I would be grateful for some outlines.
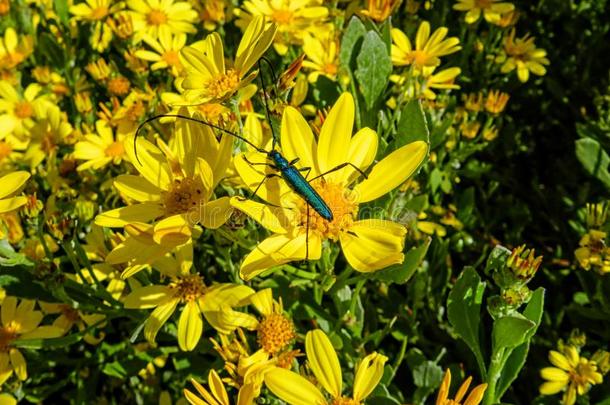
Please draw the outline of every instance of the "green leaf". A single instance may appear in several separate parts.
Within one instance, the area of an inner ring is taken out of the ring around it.
[[[519,314],[517,315],[506,316],[498,319],[494,322],[492,334],[493,340],[493,353],[496,353],[501,350],[518,346],[522,344],[526,339],[527,335],[536,325],[534,322]]]
[[[342,67],[351,71],[353,64],[355,61],[354,55],[357,55],[364,36],[367,31],[361,20],[357,17],[353,16],[350,21],[341,40],[341,45],[339,55],[339,60]]]
[[[355,76],[360,86],[360,91],[362,94],[368,110],[371,110],[383,92],[389,80],[389,77],[392,71],[392,64],[389,53],[381,37],[375,31],[369,31],[364,38],[360,52],[357,58],[357,69],[355,72]]]
[[[608,169],[610,162],[610,158],[606,152],[602,148],[598,141],[590,138],[585,138],[576,141],[576,156],[587,172],[595,177],[603,183],[608,188],[610,188],[610,173]]]
[[[0,265],[0,288],[4,289],[8,295],[22,298],[40,300],[52,302],[56,300],[53,295],[43,288],[42,284],[37,281],[27,270],[21,267],[15,267],[5,268]]]
[[[63,24],[67,26],[69,22],[68,4],[67,0],[53,0],[54,8],[62,23]]]
[[[410,100],[404,107],[401,112],[400,119],[397,125],[397,137],[396,148],[412,142],[420,140],[430,143],[429,132],[425,116],[421,104],[419,100]]]
[[[535,323],[535,327],[529,330],[524,343],[514,349],[506,361],[497,383],[496,393],[495,397],[499,400],[517,377],[525,363],[529,349],[530,342],[540,324],[543,314],[545,290],[539,287],[533,294],[523,313],[526,318]]]
[[[488,257],[485,268],[485,274],[491,274],[492,272],[500,270],[504,268],[506,261],[511,254],[510,250],[500,245],[496,245],[491,252]]]
[[[466,267],[456,282],[449,295],[447,303],[447,313],[449,321],[456,332],[465,342],[474,354],[482,375],[486,375],[486,368],[482,350],[480,346],[479,330],[480,320],[480,309],[485,288],[485,284],[480,278],[476,271],[471,267]]]
[[[424,244],[410,249],[405,255],[403,263],[391,266],[377,272],[371,273],[370,277],[374,279],[390,283],[404,284],[410,280],[417,270],[425,257],[431,242],[431,238],[427,238]]]
[[[29,260],[26,256],[20,253],[17,253],[6,239],[2,239],[0,242],[0,266],[7,267],[20,266],[20,265],[29,267],[33,266],[33,262]]]
[[[66,64],[66,59],[63,47],[57,44],[57,43],[51,34],[45,33],[40,35],[38,39],[39,43],[37,49],[45,50],[42,53],[43,57],[47,59],[52,66],[62,70]]]

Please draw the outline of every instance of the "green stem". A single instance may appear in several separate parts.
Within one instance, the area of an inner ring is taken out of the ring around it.
[[[497,403],[496,394],[496,386],[505,362],[505,358],[504,354],[506,349],[502,349],[495,353],[491,361],[488,372],[487,379],[488,386],[484,396],[483,405],[492,405]]]

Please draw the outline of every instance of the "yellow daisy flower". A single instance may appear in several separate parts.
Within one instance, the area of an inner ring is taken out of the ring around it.
[[[248,73],[255,64],[266,51],[273,40],[277,27],[273,24],[266,24],[264,18],[259,17],[253,19],[246,30],[237,50],[235,62],[232,68],[226,68],[222,41],[219,33],[213,33],[207,36],[205,40],[192,46],[185,47],[180,53],[182,62],[186,71],[186,77],[181,84],[185,97],[195,103],[203,103],[213,101],[222,101],[227,99],[254,79],[256,72]]]
[[[182,33],[173,35],[165,31],[159,33],[158,40],[147,35],[143,37],[143,41],[153,49],[153,51],[140,49],[135,52],[135,56],[150,62],[154,62],[151,66],[151,70],[170,69],[172,75],[177,76],[182,72],[183,68],[180,60],[179,53],[186,44],[187,38],[186,34]]]
[[[307,34],[304,37],[303,50],[307,58],[303,61],[302,66],[307,69],[311,70],[308,76],[308,80],[312,83],[316,82],[320,74],[334,80],[337,74],[339,65],[338,56],[339,46],[339,42],[333,31],[329,31],[323,36]]]
[[[0,38],[0,70],[4,69],[9,70],[14,68],[26,60],[33,51],[33,41],[32,36],[26,35],[19,38],[16,32],[12,27],[8,27],[4,34],[4,38]]]
[[[230,17],[232,5],[230,1],[226,0],[199,0],[194,2],[194,6],[199,14],[199,18],[203,23],[203,27],[208,31],[214,31],[218,25],[223,25],[227,19],[227,13]]]
[[[192,264],[192,245],[178,251],[175,260],[167,260],[157,263],[158,270],[169,279],[169,285],[152,285],[136,288],[123,300],[125,308],[136,309],[154,309],[144,325],[144,335],[148,342],[153,344],[159,330],[171,316],[179,305],[183,307],[178,323],[177,336],[180,349],[188,352],[196,348],[203,332],[202,314],[211,326],[222,333],[228,333],[232,331],[224,329],[223,325],[218,319],[222,314],[222,308],[236,306],[245,298],[255,292],[245,285],[229,284],[217,284],[209,286],[204,283],[202,276],[190,272]]]
[[[7,135],[12,133],[21,138],[28,134],[30,129],[34,126],[34,119],[44,117],[47,110],[54,105],[46,95],[39,95],[43,88],[39,85],[32,82],[21,94],[8,82],[4,80],[0,82],[0,128],[2,128],[0,139],[2,139]]]
[[[580,266],[585,270],[589,270],[593,267],[600,274],[610,273],[610,248],[606,246],[605,240],[607,236],[605,232],[593,229],[587,232],[579,241],[579,247],[574,252],[576,258]]]
[[[229,217],[232,210],[227,196],[210,201],[215,187],[224,176],[231,158],[232,138],[228,136],[218,142],[214,134],[208,127],[185,120],[177,120],[175,126],[175,135],[169,147],[158,138],[158,147],[141,137],[137,139],[137,158],[132,137],[126,142],[128,159],[133,163],[139,175],[120,175],[114,181],[114,185],[125,199],[136,203],[100,214],[95,219],[96,224],[106,227],[124,227],[131,237],[141,241],[148,235],[156,244],[157,249],[164,245],[166,253],[175,247],[189,241],[193,227],[198,224],[214,229],[220,227]],[[130,245],[127,240],[116,248],[124,250]],[[152,225],[146,224],[152,221],[159,221]]]
[[[397,28],[393,28],[391,32],[392,41],[391,52],[392,63],[397,66],[413,65],[417,70],[427,66],[438,66],[440,63],[440,57],[454,53],[460,50],[459,41],[458,37],[452,37],[446,38],[448,31],[447,27],[440,27],[430,34],[431,28],[429,22],[423,20],[417,30],[414,48],[406,34]]]
[[[120,1],[104,0],[86,0],[85,2],[73,5],[69,9],[70,13],[74,15],[74,20],[79,21],[86,21],[94,23],[93,32],[89,40],[90,44],[96,51],[101,52],[105,51],[108,47],[113,37],[113,32],[109,17],[114,15],[124,8],[124,2]]]
[[[502,112],[506,107],[508,101],[510,97],[508,93],[501,92],[498,90],[491,90],[488,94],[485,103],[485,108],[489,113],[494,114],[498,114]]]
[[[451,383],[451,373],[448,368],[445,373],[439,389],[435,405],[478,405],[482,400],[488,385],[486,384],[481,384],[472,389],[472,390],[468,396],[464,401],[464,397],[468,391],[469,388],[472,381],[472,377],[468,377],[462,384],[455,395],[454,399],[449,399],[449,391]]]
[[[485,20],[490,23],[498,23],[503,15],[509,13],[515,9],[514,5],[508,2],[504,2],[500,0],[457,0],[457,4],[454,4],[453,9],[466,12],[465,18],[466,24],[472,24],[479,20],[482,13]]]
[[[416,77],[405,90],[405,93],[408,98],[418,98],[422,97],[429,100],[436,100],[436,95],[435,90],[443,90],[460,89],[459,85],[455,84],[456,77],[461,73],[461,69],[457,67],[448,68],[437,72],[435,67],[425,67]],[[405,76],[397,75],[391,75],[389,80],[402,86],[407,81]]]
[[[242,9],[237,13],[239,17],[238,25],[243,26],[250,22],[252,18],[259,17],[263,17],[277,25],[278,34],[275,38],[274,48],[280,55],[284,55],[288,50],[289,44],[302,44],[303,36],[306,32],[314,32],[323,29],[330,29],[331,25],[327,24],[323,24],[328,17],[329,13],[328,8],[324,7],[322,0],[302,0],[298,1],[280,0],[252,0],[243,2]]]
[[[68,143],[70,135],[73,133],[73,127],[67,120],[67,115],[63,113],[56,107],[47,109],[46,117],[33,126],[30,132],[31,139],[23,160],[29,162],[31,168],[35,168],[46,159],[51,159],[56,157],[59,146]]]
[[[501,67],[501,73],[508,73],[516,69],[519,80],[524,83],[529,79],[530,72],[541,77],[546,74],[546,68],[543,66],[551,63],[546,56],[547,54],[545,50],[536,47],[534,42],[535,38],[528,35],[521,38],[515,38],[516,32],[514,27],[504,41],[504,50],[507,56],[506,60]]]
[[[540,386],[540,393],[543,395],[553,395],[565,390],[562,400],[562,405],[573,405],[576,401],[577,396],[581,396],[588,392],[592,385],[603,383],[603,375],[598,371],[596,363],[580,355],[574,346],[566,346],[562,353],[555,351],[549,351],[549,361],[556,367],[548,367],[541,369],[540,373],[542,378],[548,380]]]
[[[323,240],[339,241],[348,263],[357,271],[371,272],[402,261],[406,227],[395,222],[377,219],[357,219],[359,205],[376,199],[402,184],[415,172],[426,156],[428,148],[426,142],[418,141],[404,146],[393,152],[376,164],[367,179],[351,188],[359,173],[350,165],[317,179],[310,183],[331,208],[334,217],[332,221],[325,220],[306,204],[302,197],[293,192],[285,182],[276,178],[267,179],[256,195],[274,206],[234,197],[230,203],[259,222],[275,234],[260,243],[242,262],[240,273],[244,279],[249,279],[269,268],[292,261],[308,258],[315,260],[320,257]],[[373,162],[377,152],[378,136],[371,128],[364,128],[352,137],[354,118],[354,102],[350,93],[344,93],[336,102],[323,124],[317,142],[309,125],[297,110],[289,106],[285,108],[281,126],[281,143],[284,156],[290,161],[298,157],[297,168],[311,168],[308,178],[313,179],[328,171],[348,162],[365,171]],[[267,163],[267,155],[254,151],[234,160],[236,169],[245,184],[254,191],[267,174],[246,162]]]
[[[15,373],[19,380],[24,381],[27,379],[27,368],[25,359],[22,354],[14,345],[15,341],[29,339],[52,338],[62,336],[62,330],[53,326],[40,326],[43,316],[42,312],[34,310],[35,301],[23,299],[19,302],[17,298],[10,296],[4,298],[1,304],[0,347],[0,386]]]
[[[27,202],[27,197],[23,196],[13,196],[23,188],[26,182],[30,177],[30,173],[23,171],[15,171],[17,172],[10,173],[0,177],[0,213],[5,213],[10,212],[26,204]]]
[[[184,389],[184,395],[188,402],[193,405],[229,405],[233,403],[229,398],[223,382],[214,369],[209,371],[208,378],[209,391],[195,380],[191,378],[191,382],[201,397],[201,398],[187,389]],[[255,395],[251,385],[244,385],[239,391],[236,401],[234,403],[237,405],[250,405],[254,404]]]
[[[106,120],[98,120],[95,125],[96,129],[96,134],[86,134],[83,139],[75,144],[73,158],[86,161],[78,166],[76,170],[81,171],[89,169],[99,169],[111,163],[117,165],[123,160],[127,158],[125,142],[125,136],[120,134],[114,135],[113,130]]]
[[[197,13],[188,2],[169,0],[127,0],[127,5],[129,9],[133,24],[133,29],[135,33],[134,40],[138,43],[146,34],[157,39],[163,32],[163,35],[185,33],[185,34],[197,32],[194,24],[197,20]]]
[[[375,388],[383,376],[384,365],[388,358],[376,352],[368,355],[360,361],[356,368],[353,386],[353,393],[351,397],[343,396],[343,385],[341,368],[338,357],[328,336],[321,330],[307,332],[305,344],[308,363],[317,381],[331,397],[330,402],[326,397],[310,380],[292,371],[281,368],[274,368],[266,372],[264,377],[265,385],[279,398],[291,405],[316,405],[334,403],[350,403],[361,404]]]

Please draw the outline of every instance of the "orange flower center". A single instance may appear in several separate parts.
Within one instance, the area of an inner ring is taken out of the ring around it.
[[[329,63],[324,66],[324,72],[330,76],[335,76],[337,72],[338,69],[336,64],[334,63]]]
[[[169,216],[181,213],[185,213],[200,206],[203,202],[204,192],[204,188],[199,179],[186,178],[184,179],[175,179],[170,189],[165,195],[164,202],[166,215]]]
[[[31,117],[34,113],[34,109],[30,102],[25,101],[21,101],[23,102],[17,102],[14,107],[14,112],[15,116],[21,119],[27,119]]]
[[[299,214],[297,218],[298,225],[304,228],[309,227],[309,232],[314,231],[319,233],[322,238],[327,238],[333,240],[338,240],[340,233],[350,229],[358,213],[358,205],[354,200],[350,192],[340,185],[320,179],[312,184],[314,188],[326,203],[333,213],[333,221],[328,221],[321,217],[313,208],[309,207],[303,199],[299,198],[297,204]]]
[[[300,350],[290,350],[281,353],[276,357],[277,361],[276,365],[279,367],[283,368],[290,369],[295,358],[301,356],[301,354]]]
[[[195,274],[179,277],[174,283],[170,284],[170,288],[172,288],[176,297],[180,298],[182,302],[191,302],[201,297],[205,294],[207,288],[203,281],[202,277]]]
[[[178,52],[173,50],[170,50],[165,52],[162,56],[162,58],[168,65],[177,67],[180,66],[179,54]]]
[[[263,348],[268,354],[276,354],[289,344],[296,336],[293,323],[283,315],[278,313],[273,313],[266,316],[259,324],[257,331],[257,339],[259,346]]]
[[[106,156],[116,158],[114,157],[119,157],[123,156],[125,152],[125,149],[122,141],[116,141],[111,144],[105,149],[105,154]]]
[[[211,96],[215,99],[221,99],[237,90],[240,80],[239,73],[234,69],[229,69],[227,72],[214,78],[207,83],[208,93]]]
[[[107,16],[109,9],[103,5],[92,10],[90,17],[91,19],[95,20],[99,20]]]
[[[202,113],[203,117],[208,121],[212,123],[216,124],[221,120],[222,116],[226,111],[225,107],[218,103],[206,103],[197,106],[197,110]]]
[[[6,158],[12,153],[13,149],[11,145],[3,141],[0,141],[0,161],[1,161]]]
[[[275,10],[272,15],[272,19],[277,23],[281,25],[286,25],[291,23],[293,18],[293,12],[289,10]]]
[[[1,0],[0,3],[0,15],[7,15],[10,10],[10,0]]]
[[[420,50],[416,50],[412,51],[410,56],[411,62],[418,66],[425,66],[429,59],[429,56],[427,52]]]
[[[147,18],[147,22],[151,25],[156,25],[158,26],[166,23],[168,19],[167,15],[162,11],[153,9],[148,13]]]
[[[124,77],[120,76],[108,81],[108,86],[107,84],[108,89],[111,94],[119,96],[124,95],[128,93],[130,88],[130,84],[129,80]]]
[[[57,147],[55,139],[55,134],[52,132],[48,132],[42,137],[41,142],[41,150],[47,154],[49,154],[54,151],[55,151],[56,147]]]
[[[16,328],[11,325],[7,327],[0,327],[0,353],[7,353],[10,349],[12,341],[16,339],[18,335],[16,331]]]
[[[335,398],[331,401],[329,405],[360,405],[360,402],[348,397],[341,397],[339,398]]]

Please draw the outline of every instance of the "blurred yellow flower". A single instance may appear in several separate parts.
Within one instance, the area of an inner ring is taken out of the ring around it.
[[[129,9],[132,20],[134,33],[134,39],[137,43],[146,35],[156,39],[163,33],[163,35],[185,33],[195,33],[196,29],[194,25],[197,20],[197,13],[192,7],[190,3],[185,1],[166,0],[162,1],[158,0],[127,0],[126,3]]]
[[[26,182],[30,177],[30,173],[23,171],[15,171],[17,172],[10,173],[0,177],[0,213],[5,213],[10,212],[26,204],[27,202],[27,197],[23,196],[13,196],[23,188]]]
[[[546,367],[540,370],[541,377],[547,381],[540,386],[540,393],[543,395],[553,395],[565,390],[562,400],[562,405],[572,405],[576,402],[577,396],[581,396],[587,393],[592,385],[599,384],[603,382],[602,374],[598,372],[596,363],[580,355],[574,346],[565,346],[562,352],[554,351],[549,351],[549,361],[556,367]]]
[[[22,354],[13,344],[17,341],[27,339],[53,338],[61,336],[63,332],[61,329],[53,326],[40,326],[43,316],[42,312],[35,310],[35,301],[23,299],[19,302],[16,297],[6,296],[0,305],[1,309],[0,342],[0,386],[14,373],[20,381],[25,381],[27,378],[27,368],[25,359]]]
[[[154,62],[151,66],[151,70],[170,69],[172,75],[177,76],[182,72],[183,68],[180,60],[179,53],[186,43],[187,39],[186,34],[181,33],[173,35],[165,31],[160,33],[157,40],[147,35],[143,37],[143,41],[153,49],[153,51],[140,49],[135,52],[135,56],[150,62]]]
[[[251,385],[245,385],[239,390],[237,398],[235,402],[230,400],[223,383],[216,371],[212,369],[208,375],[208,379],[209,391],[195,380],[191,378],[191,382],[201,397],[201,398],[187,389],[184,389],[184,395],[188,402],[193,405],[230,405],[234,403],[237,405],[250,405],[254,404],[255,394]]]
[[[438,394],[435,405],[478,405],[482,400],[485,392],[487,388],[487,384],[481,384],[472,389],[467,398],[463,400],[467,392],[472,381],[472,377],[468,377],[462,384],[455,395],[454,399],[449,399],[449,391],[451,383],[451,373],[448,368],[445,372]]]
[[[402,261],[406,229],[403,225],[390,221],[378,219],[357,219],[359,205],[376,199],[389,192],[403,183],[412,175],[424,160],[428,150],[427,143],[420,141],[411,143],[394,151],[376,164],[367,179],[350,188],[360,174],[350,165],[327,174],[338,166],[348,162],[365,171],[372,163],[377,153],[378,135],[369,128],[363,128],[352,137],[355,111],[354,102],[350,93],[343,93],[336,102],[323,124],[317,142],[309,125],[297,110],[289,106],[285,108],[281,125],[281,143],[284,156],[289,162],[298,157],[297,168],[310,167],[309,179],[313,179],[311,184],[333,211],[333,219],[329,222],[317,213],[282,180],[275,178],[267,179],[257,192],[258,196],[272,205],[268,205],[238,198],[232,198],[231,204],[253,218],[275,234],[262,241],[243,261],[240,270],[241,278],[250,279],[269,268],[293,261],[308,258],[314,260],[320,258],[323,239],[339,241],[348,263],[357,271],[371,272]],[[251,190],[255,190],[265,178],[266,172],[258,170],[247,162],[263,163],[268,162],[267,155],[254,150],[235,160],[235,167],[243,181]]]
[[[516,69],[518,78],[522,82],[526,82],[529,78],[530,72],[541,77],[546,74],[546,68],[543,66],[551,63],[546,57],[547,53],[544,49],[536,48],[534,41],[534,37],[525,36],[521,38],[515,38],[516,32],[514,27],[504,41],[504,50],[507,56],[501,68],[501,73],[508,73]]]
[[[87,1],[70,6],[69,11],[75,16],[73,20],[80,21],[88,21],[94,23],[92,35],[89,39],[91,45],[96,51],[101,52],[105,51],[108,47],[112,39],[113,33],[112,27],[109,23],[109,17],[120,11],[124,8],[124,2],[120,1],[104,0],[85,0]]]
[[[186,71],[186,77],[181,84],[185,97],[193,103],[202,103],[214,101],[222,101],[229,98],[236,92],[251,82],[256,77],[256,72],[248,73],[271,44],[276,32],[276,25],[266,23],[263,17],[257,17],[252,20],[245,32],[237,49],[235,62],[232,68],[226,68],[225,63],[224,50],[221,38],[218,33],[213,33],[207,36],[205,40],[192,46],[185,47],[180,53],[181,59]]]
[[[37,122],[31,130],[30,135],[31,139],[23,159],[28,162],[31,168],[35,168],[46,159],[54,159],[57,155],[59,146],[69,143],[69,138],[73,131],[73,127],[67,120],[66,114],[61,112],[57,106],[52,108],[49,108],[46,113],[46,117]]]
[[[265,17],[267,21],[270,21],[277,26],[278,34],[275,38],[274,48],[280,55],[284,55],[288,50],[288,46],[292,44],[301,44],[303,40],[303,35],[307,32],[313,32],[331,28],[329,24],[324,24],[329,14],[328,8],[324,7],[322,0],[303,0],[299,1],[281,0],[252,0],[248,1],[244,1],[242,6],[243,10],[237,10],[237,14],[239,19],[237,24],[243,29],[253,18],[260,17]]]
[[[487,95],[485,103],[485,108],[489,113],[494,114],[498,114],[502,112],[506,107],[506,105],[510,97],[508,93],[501,92],[498,90],[491,90]]]
[[[53,322],[52,326],[61,330],[63,335],[67,333],[76,325],[79,331],[83,331],[90,326],[96,325],[101,328],[106,317],[102,314],[86,314],[79,310],[71,306],[66,304],[39,302],[40,307],[45,314],[60,314]],[[90,333],[86,333],[83,338],[88,343],[94,345],[100,343],[105,336],[105,332],[100,332],[99,338]]]
[[[392,62],[397,66],[413,65],[417,69],[421,69],[428,66],[438,66],[440,63],[440,57],[454,53],[460,50],[459,41],[458,37],[452,37],[446,38],[448,31],[447,27],[441,27],[437,29],[431,34],[431,28],[429,22],[423,20],[417,30],[414,47],[406,34],[397,28],[393,28],[391,32],[392,42],[391,52]]]
[[[111,163],[117,165],[127,158],[125,142],[125,135],[120,134],[114,135],[113,130],[109,125],[107,121],[102,120],[98,120],[95,125],[96,133],[86,134],[83,139],[75,144],[73,158],[87,161],[80,164],[76,169],[80,171],[91,169],[99,169]]]
[[[231,2],[227,0],[198,0],[194,2],[194,6],[199,14],[199,18],[203,23],[203,27],[208,31],[214,31],[218,25],[224,24],[227,18],[227,11],[229,11],[229,16],[231,11],[226,9],[233,8]]]
[[[265,384],[271,392],[284,401],[291,405],[350,404],[360,404],[371,394],[383,376],[384,365],[388,358],[376,352],[368,355],[361,360],[356,367],[353,384],[353,393],[351,397],[342,396],[343,388],[342,372],[338,357],[328,336],[322,330],[314,330],[307,333],[305,343],[308,363],[317,381],[330,396],[332,400],[328,401],[322,391],[308,379],[292,371],[277,367],[266,372],[264,378]]]
[[[33,41],[32,37],[28,35],[22,36],[19,38],[16,32],[12,27],[8,27],[4,33],[4,37],[0,39],[0,70],[6,70],[13,69],[27,59],[33,51]]]
[[[303,67],[311,71],[308,75],[308,79],[311,83],[315,83],[320,75],[325,76],[332,80],[335,80],[339,67],[339,62],[338,58],[339,52],[339,42],[335,35],[334,30],[329,30],[316,35],[308,34],[304,34],[303,45],[303,50],[307,58],[302,63]]]
[[[397,9],[401,2],[401,0],[368,0],[366,9],[360,11],[360,14],[367,16],[372,19],[378,22],[383,22]]]
[[[479,20],[482,14],[487,22],[494,23],[498,23],[503,15],[509,13],[514,10],[515,6],[511,3],[498,0],[457,0],[457,2],[453,7],[455,10],[464,11],[466,12],[465,19],[466,23],[472,24]]]
[[[46,111],[53,105],[47,95],[41,95],[42,87],[36,83],[29,84],[21,95],[8,81],[0,81],[0,129],[1,127],[0,140],[12,133],[18,137],[22,138],[29,133],[29,131],[35,124],[34,118],[42,118],[46,115]]]
[[[587,232],[579,241],[579,248],[576,249],[574,253],[579,265],[585,270],[595,269],[600,274],[610,273],[610,247],[606,246],[605,240],[607,236],[606,232],[593,229]]]

